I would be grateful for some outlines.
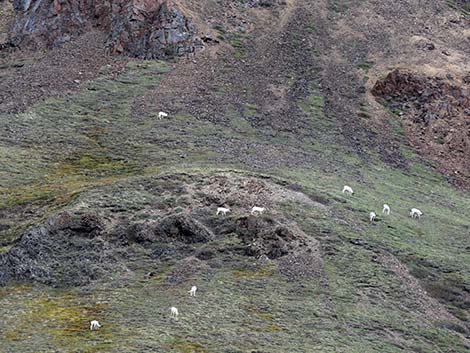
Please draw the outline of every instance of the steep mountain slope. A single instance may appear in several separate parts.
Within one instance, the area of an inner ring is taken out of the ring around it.
[[[179,1],[174,3],[192,23],[205,48],[169,62],[105,55],[106,31],[92,27],[63,45],[43,52],[4,48],[1,54],[0,149],[0,238],[0,297],[2,348],[7,352],[67,351],[100,352],[466,352],[470,347],[470,233],[468,193],[454,187],[468,185],[466,163],[451,165],[461,171],[450,175],[446,161],[454,146],[438,158],[422,145],[414,149],[417,128],[411,123],[424,109],[401,92],[412,92],[421,100],[422,92],[402,88],[398,94],[384,94],[373,88],[395,68],[405,68],[414,74],[467,90],[468,21],[464,2],[428,1],[202,1]],[[249,209],[255,205],[268,207],[266,215],[249,216]],[[411,206],[425,211],[420,221],[407,216]],[[88,321],[97,318],[104,326],[98,331],[87,331]],[[215,216],[216,207],[224,205],[233,211],[225,217]],[[169,319],[169,306],[177,306],[181,314],[177,321]],[[344,183],[356,190],[352,197],[340,193]],[[392,206],[391,216],[379,214],[384,202]],[[377,222],[368,223],[368,213],[374,209],[379,215]],[[446,92],[434,92],[435,97],[451,104]],[[194,283],[200,288],[194,299],[187,292]],[[157,119],[160,110],[171,113],[168,119]],[[463,122],[464,101],[456,123]],[[469,157],[462,139],[462,158]],[[452,114],[444,117],[452,127]]]

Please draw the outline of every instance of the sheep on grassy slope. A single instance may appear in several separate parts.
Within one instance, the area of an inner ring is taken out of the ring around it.
[[[412,208],[410,211],[410,217],[413,218],[417,218],[419,219],[423,214],[423,212],[416,208]]]
[[[345,193],[354,194],[354,192],[352,188],[350,186],[346,185],[343,188],[342,192]]]
[[[390,209],[389,205],[385,204],[383,205],[383,209],[382,213],[389,215],[391,210]]]
[[[170,310],[170,317],[173,318],[177,318],[179,314],[178,309],[175,307],[171,307]]]
[[[191,295],[189,296],[196,296],[197,287],[196,286],[192,286],[189,292],[187,292]]]
[[[90,330],[95,330],[100,328],[101,326],[97,320],[92,320],[90,323]]]
[[[376,215],[376,213],[374,212],[370,212],[369,217],[369,219],[371,223],[375,221]]]
[[[217,210],[216,216],[217,215],[221,214],[225,216],[228,212],[231,212],[230,208],[218,207]]]
[[[266,208],[264,207],[260,207],[254,206],[251,210],[251,215],[254,215],[256,213],[263,214],[266,210]]]
[[[158,114],[158,118],[160,119],[168,117],[168,113],[167,113],[160,111]]]

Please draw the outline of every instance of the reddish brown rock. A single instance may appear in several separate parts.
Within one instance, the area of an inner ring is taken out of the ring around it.
[[[419,149],[421,153],[429,159],[438,162],[440,168],[446,175],[451,176],[458,184],[470,186],[470,90],[466,83],[466,77],[462,78],[463,85],[457,80],[451,79],[445,80],[439,77],[429,77],[421,75],[409,70],[397,69],[388,74],[383,80],[379,80],[372,89],[372,93],[376,96],[384,99],[392,110],[399,111],[405,120],[405,128],[410,142]]]

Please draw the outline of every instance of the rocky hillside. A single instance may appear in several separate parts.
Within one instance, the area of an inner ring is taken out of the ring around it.
[[[314,352],[467,352],[470,348],[470,204],[467,191],[470,184],[469,5],[466,1],[238,0],[110,1],[0,0],[0,263],[1,350],[8,352]],[[421,219],[410,219],[409,208],[418,207],[424,214]],[[89,320],[99,319],[102,329],[89,331]],[[250,215],[252,206],[267,207],[263,215]],[[351,197],[340,192],[346,183],[356,191]],[[179,319],[170,319],[169,307],[179,308]],[[383,202],[391,205],[391,216],[381,214]],[[231,208],[227,216],[215,215],[220,206]],[[196,298],[187,294],[192,285],[199,287]],[[375,222],[368,222],[371,210],[379,214]],[[158,120],[159,110],[170,114]]]

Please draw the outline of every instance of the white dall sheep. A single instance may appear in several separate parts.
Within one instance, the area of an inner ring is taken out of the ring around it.
[[[266,208],[264,207],[260,207],[254,206],[251,210],[251,215],[254,215],[256,213],[263,214],[266,210]]]
[[[175,318],[177,318],[179,314],[178,309],[175,307],[171,307],[170,310],[170,317]]]
[[[412,208],[410,211],[410,217],[413,218],[420,218],[423,214],[421,210],[420,212],[420,210],[416,208]]]
[[[384,213],[388,215],[389,215],[391,210],[390,211],[390,206],[386,204],[384,204],[383,207],[382,213]]]
[[[230,208],[218,207],[217,210],[216,216],[217,215],[221,214],[225,216],[228,212],[231,212]]]
[[[343,188],[342,192],[345,193],[354,194],[354,192],[352,188],[350,186],[346,185]]]
[[[92,320],[90,323],[90,330],[95,330],[100,328],[101,326],[97,320]]]
[[[369,219],[371,223],[375,221],[376,215],[376,213],[374,212],[370,212],[369,217]]]
[[[158,118],[160,119],[168,117],[168,113],[167,113],[160,111],[158,114]]]
[[[189,292],[187,292],[191,295],[189,296],[196,296],[197,287],[196,286],[192,286]]]

